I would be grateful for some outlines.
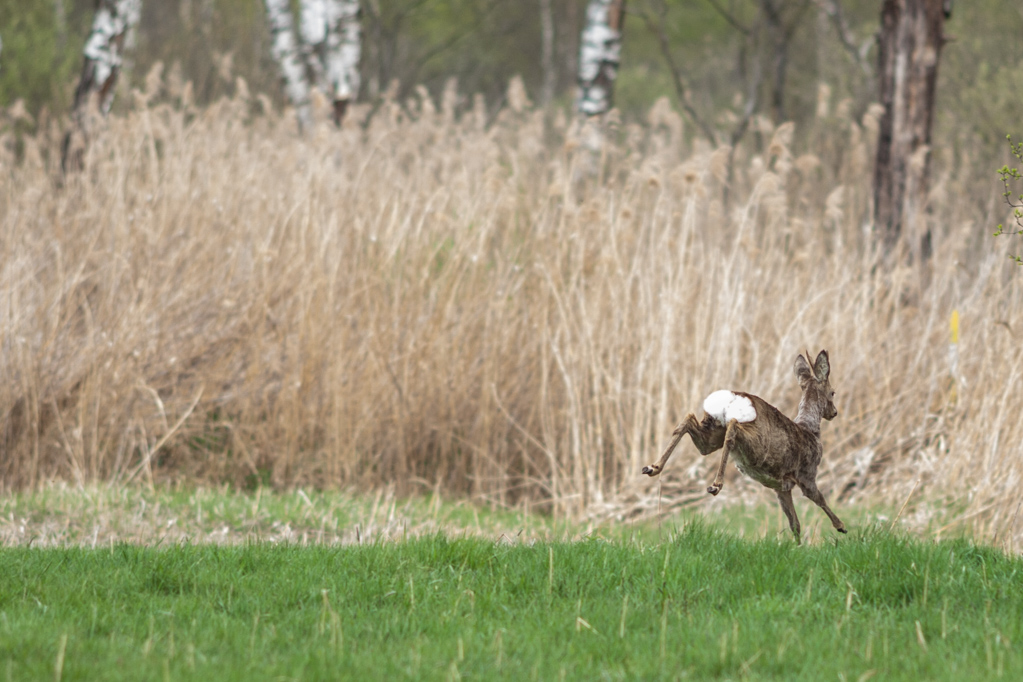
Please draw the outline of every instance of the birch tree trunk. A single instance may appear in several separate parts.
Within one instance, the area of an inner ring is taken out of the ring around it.
[[[331,98],[333,105],[333,118],[336,125],[340,126],[349,103],[357,97],[360,85],[359,63],[361,55],[361,41],[360,8],[358,0],[302,0],[302,11],[300,29],[306,66],[315,85]]]
[[[99,92],[99,109],[105,116],[112,106],[115,85],[122,65],[124,41],[129,31],[138,21],[141,11],[141,0],[99,0],[91,31],[83,50],[84,61],[82,73],[75,94],[73,109],[77,112],[87,105],[89,97],[93,92]]]
[[[885,251],[890,253],[898,243],[904,227],[912,233],[911,252],[924,258],[929,255],[930,235],[922,220],[928,184],[931,136],[940,50],[944,44],[943,28],[945,16],[945,0],[885,0],[882,8],[878,71],[880,98],[884,111],[880,124],[874,179],[875,227],[880,230]]]
[[[582,33],[579,57],[579,92],[576,109],[585,116],[596,116],[607,112],[611,107],[614,85],[620,62],[622,31],[625,14],[625,0],[590,0],[587,8],[586,23]]]
[[[288,0],[264,0],[270,26],[272,39],[271,52],[280,67],[287,97],[296,110],[300,132],[311,128],[312,122],[309,94],[309,85],[294,32],[294,24]]]
[[[91,126],[89,108],[93,93],[97,94],[99,112],[104,116],[109,113],[113,101],[116,83],[122,66],[126,36],[138,22],[141,11],[141,0],[97,0],[93,24],[83,50],[83,66],[79,82],[75,92],[72,110],[72,127],[66,135],[62,145],[62,167],[65,171],[81,167]]]

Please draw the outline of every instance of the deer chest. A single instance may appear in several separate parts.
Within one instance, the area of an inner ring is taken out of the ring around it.
[[[750,448],[740,445],[732,450],[731,454],[736,466],[740,472],[767,487],[775,490],[782,489],[786,471],[784,467],[780,461],[774,461],[769,457],[760,457]]]

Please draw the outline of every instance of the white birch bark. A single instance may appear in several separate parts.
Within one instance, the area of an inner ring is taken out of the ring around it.
[[[87,104],[90,96],[94,91],[99,93],[99,109],[104,115],[108,113],[113,103],[114,89],[123,61],[123,50],[127,34],[138,21],[141,11],[141,0],[101,0],[98,5],[90,33],[83,50],[84,61],[82,74],[75,94],[74,111],[79,113]]]
[[[579,93],[576,106],[580,113],[590,117],[608,112],[611,106],[614,83],[619,69],[625,0],[590,0],[587,9],[586,21],[581,38],[579,61]]]
[[[323,89],[324,73],[323,52],[326,46],[328,30],[328,0],[301,0],[300,7],[299,35],[301,42],[301,50],[305,65],[311,81],[311,86]]]
[[[359,20],[359,0],[302,0],[301,34],[307,67],[316,84],[333,101],[335,121],[339,126],[349,102],[357,97],[360,85],[359,63],[361,55],[361,28]]]
[[[311,128],[312,122],[309,94],[309,86],[294,32],[294,24],[288,0],[264,0],[270,25],[272,38],[271,51],[281,70],[287,97],[296,109],[300,132]]]
[[[92,126],[90,108],[93,92],[97,95],[99,112],[104,116],[109,113],[113,102],[116,83],[122,68],[124,50],[128,36],[138,21],[141,13],[141,0],[98,0],[91,31],[83,49],[83,67],[74,98],[71,117],[72,123],[63,140],[61,152],[62,169],[66,172],[82,168],[86,149]]]

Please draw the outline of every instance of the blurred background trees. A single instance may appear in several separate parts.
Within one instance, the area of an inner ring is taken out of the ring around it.
[[[640,20],[625,21],[621,64],[613,101],[625,120],[640,120],[660,96],[669,96],[678,110],[688,108],[725,140],[754,98],[756,112],[775,123],[794,120],[798,135],[817,114],[821,85],[827,86],[832,106],[842,105],[860,117],[878,97],[876,86],[881,4],[875,0],[630,0],[626,11]],[[575,99],[581,36],[588,0],[362,0],[361,101],[375,102],[393,83],[395,96],[403,101],[421,84],[437,97],[448,80],[455,77],[463,94],[483,93],[491,113],[502,106],[509,78],[520,74],[533,100],[569,108]],[[264,3],[257,0],[164,0],[144,2],[132,50],[126,56],[118,88],[138,86],[154,62],[164,62],[166,75],[190,83],[199,105],[234,91],[237,77],[244,78],[249,88],[284,103],[280,72],[271,55],[272,36]],[[962,8],[945,28],[951,39],[942,52],[934,136],[946,151],[960,145],[987,146],[993,155],[1005,155],[1001,140],[1019,127],[1023,105],[1023,7],[1014,0],[995,0]],[[0,35],[4,41],[0,67],[0,107],[22,98],[33,120],[44,109],[59,116],[70,112],[84,44],[95,8],[94,0],[8,0],[0,6]],[[685,135],[690,140],[700,136],[700,125],[689,115]],[[289,3],[299,26],[300,2]],[[114,106],[130,106],[123,97]]]
[[[774,119],[800,121],[814,116],[818,83],[827,83],[838,101],[848,97],[860,108],[877,99],[862,65],[876,71],[881,5],[877,0],[805,0],[783,3],[776,0],[631,0],[627,13],[663,12],[662,26],[698,109],[722,112],[745,94],[740,87],[757,62],[762,66],[764,114]],[[463,93],[483,92],[491,106],[498,106],[510,77],[521,74],[530,93],[552,92],[553,101],[566,104],[574,99],[580,36],[585,19],[587,0],[363,0],[362,99],[373,99],[397,80],[400,98],[421,84],[438,95],[448,78],[456,78]],[[139,83],[153,62],[162,61],[192,83],[197,103],[210,101],[234,88],[226,73],[245,78],[251,89],[283,101],[278,70],[270,54],[271,38],[264,4],[256,0],[163,0],[144,3],[124,88]],[[985,141],[997,144],[1019,117],[1023,65],[1023,7],[1016,0],[996,0],[962,8],[947,27],[953,38],[943,54],[938,107],[977,129]],[[8,0],[0,6],[0,34],[4,42],[0,80],[0,105],[24,97],[30,112],[69,110],[94,7],[94,0]],[[626,117],[642,117],[658,97],[676,92],[657,38],[642,20],[625,21],[622,61],[615,102]],[[551,40],[548,67],[544,70],[544,36]],[[300,3],[291,4],[297,18]]]

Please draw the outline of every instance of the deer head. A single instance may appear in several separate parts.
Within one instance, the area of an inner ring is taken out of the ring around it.
[[[819,432],[820,419],[832,420],[838,414],[833,401],[835,393],[830,384],[830,366],[827,351],[822,350],[818,355],[811,369],[809,362],[810,353],[797,356],[794,367],[802,392],[798,415],[794,421],[805,426],[815,432]]]

